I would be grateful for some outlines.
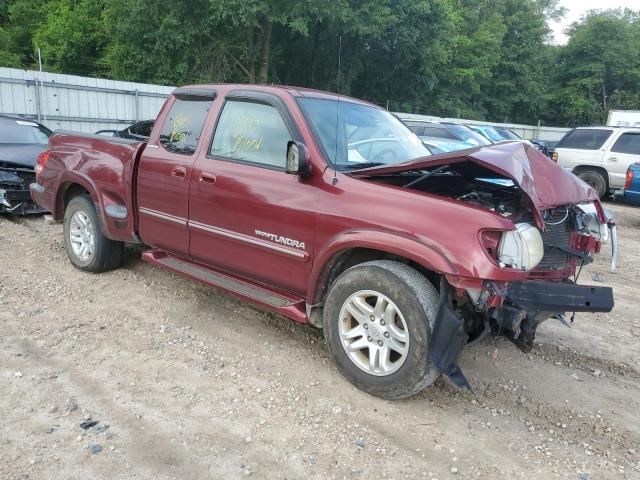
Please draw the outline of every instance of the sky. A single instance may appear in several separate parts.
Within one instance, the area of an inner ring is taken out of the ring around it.
[[[555,42],[559,44],[564,44],[567,40],[566,36],[562,33],[564,29],[579,19],[587,11],[593,9],[602,9],[631,8],[635,10],[640,10],[640,0],[560,0],[560,5],[566,8],[567,12],[564,18],[559,22],[550,21],[550,26],[554,33]]]

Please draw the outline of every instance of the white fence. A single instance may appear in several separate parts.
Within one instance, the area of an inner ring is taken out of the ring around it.
[[[41,72],[4,68],[0,68],[0,113],[19,115],[38,120],[53,130],[62,128],[91,133],[101,129],[121,129],[137,121],[155,118],[167,96],[173,91],[174,87],[162,86]],[[465,124],[484,124],[508,127],[525,139],[559,140],[569,129],[564,128],[492,123],[458,119],[450,119],[421,115],[396,113],[401,119],[415,121],[446,121]]]
[[[166,98],[172,91],[174,87],[170,87],[33,71],[4,68],[0,68],[0,113],[24,116],[41,122],[53,130],[61,128],[91,133],[101,129],[121,129],[137,121],[155,118]]]

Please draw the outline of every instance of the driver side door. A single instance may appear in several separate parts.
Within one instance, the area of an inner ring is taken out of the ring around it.
[[[261,95],[251,98],[251,92],[243,92],[241,96],[228,95],[223,105],[208,154],[200,156],[196,162],[191,180],[189,217],[190,243],[190,255],[195,260],[301,296],[305,295],[314,245],[317,202],[316,189],[308,179],[285,173],[287,143],[291,140],[300,140],[300,135],[285,106],[275,97]]]

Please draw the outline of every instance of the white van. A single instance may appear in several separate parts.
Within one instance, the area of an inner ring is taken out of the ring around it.
[[[623,188],[627,170],[630,164],[640,162],[640,129],[636,128],[602,127],[585,127],[572,130],[558,143],[552,157],[559,165],[570,170],[597,191],[601,198],[610,190]]]

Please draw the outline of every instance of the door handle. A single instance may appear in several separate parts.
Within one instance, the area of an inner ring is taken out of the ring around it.
[[[617,162],[618,160],[618,158],[616,157],[609,157],[608,160],[612,162]]]
[[[200,177],[199,175],[199,180],[201,183],[214,184],[216,181],[216,175],[212,173],[208,172],[201,172]]]
[[[176,166],[171,170],[171,175],[176,178],[183,179],[186,177],[187,171],[185,167],[177,166]]]

